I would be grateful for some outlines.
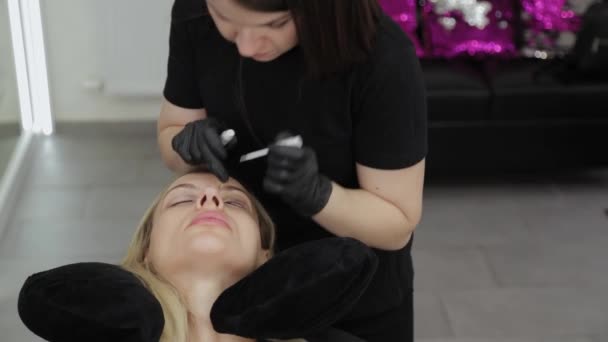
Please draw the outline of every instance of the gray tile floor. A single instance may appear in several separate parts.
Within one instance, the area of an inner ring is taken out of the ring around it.
[[[568,176],[537,176],[471,181],[458,180],[429,182],[426,187],[424,219],[417,231],[415,243],[416,287],[416,334],[419,342],[608,342],[608,271],[606,247],[608,243],[608,169]],[[59,131],[57,135],[38,141],[33,165],[10,225],[0,240],[0,341],[13,342],[40,341],[22,326],[16,314],[16,297],[23,281],[30,273],[71,262],[96,260],[116,263],[126,248],[132,232],[148,203],[171,177],[158,159],[152,124],[136,130],[108,125],[93,129],[75,126]]]

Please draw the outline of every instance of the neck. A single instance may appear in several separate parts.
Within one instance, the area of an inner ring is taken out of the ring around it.
[[[233,335],[221,334],[215,331],[210,319],[210,312],[214,303],[222,292],[237,281],[225,278],[207,276],[199,278],[185,277],[178,280],[173,280],[175,285],[182,294],[187,306],[189,314],[189,321],[188,342],[242,342],[255,341],[252,339],[248,339]]]

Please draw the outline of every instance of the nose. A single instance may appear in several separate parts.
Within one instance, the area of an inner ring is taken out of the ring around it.
[[[218,193],[218,189],[209,187],[204,190],[201,197],[198,202],[198,206],[201,208],[214,209],[214,210],[223,208],[223,201]]]
[[[239,31],[236,37],[235,42],[237,46],[239,52],[241,56],[246,57],[251,57],[258,53],[259,47],[259,38],[253,32],[248,29],[244,28]]]

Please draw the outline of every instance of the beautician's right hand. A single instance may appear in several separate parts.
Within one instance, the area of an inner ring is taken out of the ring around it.
[[[226,182],[229,176],[223,163],[227,156],[226,149],[233,145],[234,140],[226,146],[223,145],[221,140],[220,135],[224,127],[219,121],[213,118],[207,118],[188,123],[172,140],[172,147],[185,162],[193,166],[206,165],[210,172],[217,176],[222,182]]]

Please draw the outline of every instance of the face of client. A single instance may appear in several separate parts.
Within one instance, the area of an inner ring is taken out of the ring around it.
[[[223,184],[211,173],[195,172],[183,176],[172,182],[153,204],[144,216],[123,264],[128,268],[151,275],[150,284],[159,291],[156,295],[167,300],[171,305],[163,307],[164,313],[175,319],[170,326],[170,336],[182,336],[181,330],[186,329],[187,341],[250,341],[241,337],[216,333],[210,321],[211,307],[223,291],[256,269],[269,259],[274,246],[274,225],[263,207],[234,178]],[[175,299],[165,288],[162,282],[176,290],[179,298]],[[182,312],[187,315],[187,327],[181,324],[185,322]]]
[[[223,184],[213,175],[208,173],[194,173],[183,176],[172,183],[160,201],[154,213],[153,224],[147,256],[148,261],[158,273],[170,281],[175,277],[191,272],[201,275],[209,275],[219,279],[228,286],[247,275],[268,259],[269,251],[262,248],[258,218],[253,203],[245,189],[233,179]]]

